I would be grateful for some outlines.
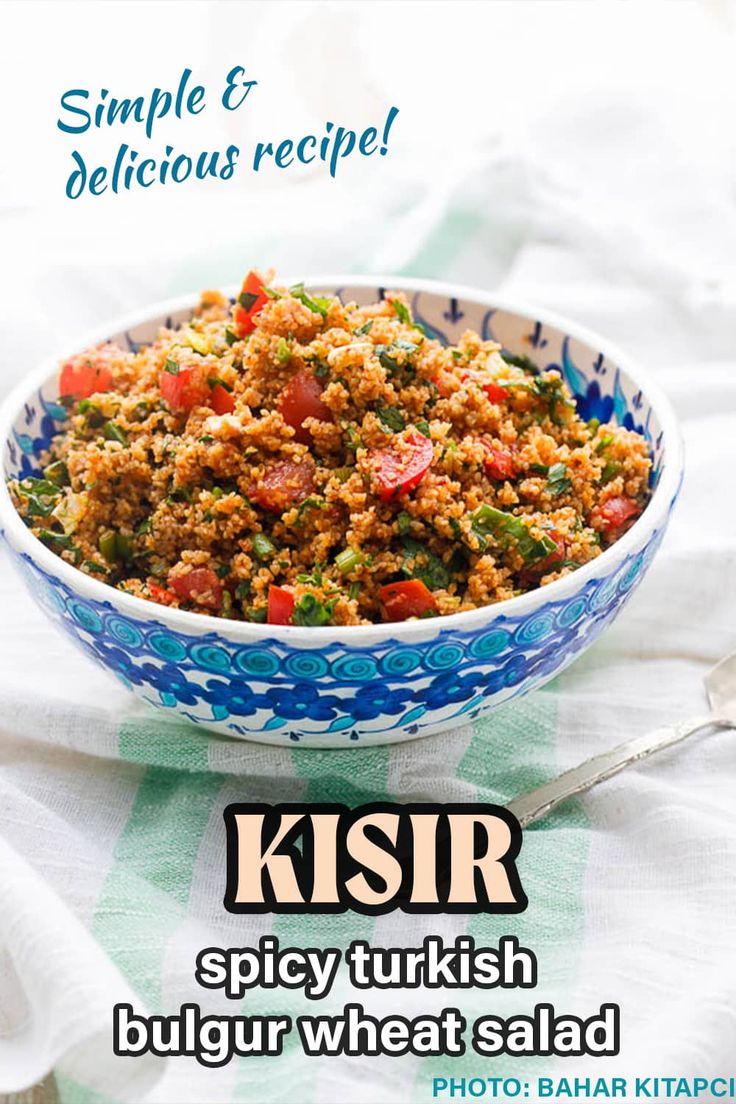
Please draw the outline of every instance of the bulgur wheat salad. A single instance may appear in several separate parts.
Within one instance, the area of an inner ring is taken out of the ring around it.
[[[444,347],[414,322],[405,295],[393,292],[369,307],[313,296],[301,285],[283,289],[251,271],[235,304],[217,291],[204,292],[192,319],[133,352],[105,343],[72,357],[61,366],[58,393],[70,416],[45,459],[43,476],[10,483],[15,506],[36,537],[76,568],[131,594],[165,605],[223,617],[285,625],[352,625],[450,614],[501,601],[557,579],[598,556],[632,524],[647,504],[650,462],[643,437],[624,428],[581,420],[563,378],[466,331],[456,346]]]

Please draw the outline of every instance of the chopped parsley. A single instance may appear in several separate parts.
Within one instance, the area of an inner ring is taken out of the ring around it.
[[[171,358],[167,358],[165,362],[164,367],[165,372],[173,375],[178,376],[180,372],[180,367],[178,363]]]
[[[546,487],[547,490],[554,498],[570,490],[572,486],[572,482],[567,476],[567,469],[565,463],[559,462],[548,468],[548,479]]]
[[[402,567],[402,572],[407,578],[421,580],[431,590],[447,588],[451,580],[450,572],[442,560],[418,541],[405,537],[403,541],[405,557]]]
[[[289,289],[289,293],[311,311],[320,315],[326,317],[331,300],[325,297],[310,297],[305,290],[303,282],[293,286]]]
[[[257,301],[259,294],[242,291],[237,298],[239,305],[249,312],[253,307]]]
[[[252,607],[246,610],[246,615],[251,622],[258,623],[265,623],[267,620],[267,607],[262,606],[260,607]]]
[[[385,429],[397,433],[403,431],[405,427],[405,421],[400,411],[394,407],[381,407],[376,412],[378,417]]]
[[[314,594],[308,593],[303,595],[294,607],[292,614],[292,624],[302,626],[310,626],[317,627],[329,624],[332,618],[333,611],[339,596],[322,602]]]
[[[519,368],[533,375],[538,375],[540,370],[536,364],[526,355],[517,355],[503,350],[500,354],[505,363],[511,366]]]
[[[298,508],[295,524],[298,525],[303,521],[303,515],[307,509],[318,509],[323,508],[326,504],[323,500],[310,496],[301,502]]]
[[[103,430],[105,438],[109,440],[121,444],[124,448],[129,448],[129,441],[127,435],[124,430],[113,421],[109,421],[105,423]]]
[[[418,349],[420,345],[400,339],[388,345],[384,344],[376,345],[374,351],[381,364],[391,375],[395,375],[412,367],[406,364],[401,365],[396,358],[396,353],[403,353],[406,359],[410,358]],[[410,373],[413,374],[413,368]]]
[[[45,529],[39,531],[39,539],[45,544],[54,546],[59,549],[74,551],[76,550],[71,538],[69,535]]]
[[[20,491],[27,500],[26,512],[29,517],[48,517],[54,509],[61,492],[61,488],[51,480],[28,477],[19,484]]]
[[[411,516],[405,511],[401,511],[397,516],[397,523],[399,534],[402,536],[407,536],[411,527]]]

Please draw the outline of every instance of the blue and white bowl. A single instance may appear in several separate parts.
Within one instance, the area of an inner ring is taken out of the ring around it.
[[[64,423],[65,410],[57,404],[58,359],[49,361],[6,400],[0,413],[3,478],[0,482],[0,527],[33,598],[72,641],[150,705],[231,737],[320,748],[387,743],[427,735],[458,726],[540,686],[569,665],[615,617],[645,573],[661,541],[682,481],[682,443],[670,403],[639,369],[602,338],[562,318],[463,287],[392,277],[321,277],[305,281],[311,290],[369,304],[382,296],[384,289],[404,289],[417,319],[440,341],[455,342],[468,327],[516,354],[528,354],[541,368],[558,367],[576,397],[581,415],[635,428],[646,436],[653,461],[651,502],[627,534],[598,558],[559,581],[516,598],[472,611],[431,620],[338,628],[281,627],[226,620],[168,608],[122,593],[64,563],[32,535],[12,506],[5,479],[38,473],[38,458]],[[160,326],[189,318],[195,297],[162,303],[86,337],[79,349],[107,339],[133,348],[154,338]]]

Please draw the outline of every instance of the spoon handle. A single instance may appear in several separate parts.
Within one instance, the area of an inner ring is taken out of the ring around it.
[[[538,788],[509,802],[507,808],[517,819],[523,828],[542,817],[570,798],[588,790],[618,773],[627,767],[679,742],[689,736],[706,727],[729,724],[712,713],[703,716],[660,728],[626,742],[608,751],[589,759]]]

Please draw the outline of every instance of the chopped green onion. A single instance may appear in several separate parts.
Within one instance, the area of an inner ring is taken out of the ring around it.
[[[129,440],[124,430],[114,422],[110,421],[105,423],[103,431],[105,437],[109,440],[120,444],[126,448],[129,447]]]
[[[374,321],[373,319],[370,319],[354,331],[354,336],[362,336],[367,335],[370,331],[373,325]]]
[[[252,541],[252,549],[257,559],[263,562],[269,560],[275,555],[277,550],[275,545],[266,534],[260,532],[253,534]]]
[[[400,321],[408,325],[412,325],[412,320],[410,312],[407,306],[399,300],[391,300],[391,305]]]
[[[285,338],[280,337],[277,344],[276,354],[276,358],[280,364],[284,365],[291,359],[292,353],[291,347]]]
[[[519,552],[526,561],[540,559],[556,550],[557,546],[551,538],[543,535],[541,539],[533,537],[525,521],[520,517],[506,513],[484,503],[472,515],[472,527],[482,549],[486,547],[489,535],[499,541],[510,540],[516,543]]]
[[[42,470],[46,479],[58,487],[63,487],[69,485],[70,480],[68,470],[66,464],[62,461],[54,461]]]
[[[600,454],[614,441],[614,434],[609,434],[604,436],[596,443],[595,450],[596,454]]]
[[[601,476],[601,483],[604,484],[608,483],[620,473],[622,465],[615,461],[608,461],[604,467]]]
[[[364,556],[359,552],[349,547],[340,552],[335,558],[335,565],[341,573],[347,574],[353,571],[364,562]]]
[[[401,511],[397,516],[397,524],[399,533],[402,537],[408,535],[411,527],[411,516],[405,511]]]
[[[207,354],[209,350],[209,345],[206,337],[191,329],[186,332],[186,339],[191,348],[200,355],[203,356]]]
[[[428,421],[424,419],[421,419],[414,423],[416,429],[426,437],[429,438],[431,437],[430,428]]]
[[[143,520],[138,526],[135,531],[135,535],[144,535],[150,533],[152,530],[152,520],[150,517]]]
[[[265,623],[267,619],[267,607],[262,606],[260,607],[252,607],[246,611],[247,617],[251,622],[260,623]]]
[[[214,437],[211,435],[204,435],[199,437],[199,441],[203,443],[210,443],[214,441]]]
[[[251,581],[247,579],[239,582],[236,588],[235,593],[236,598],[243,601],[249,594],[251,590]]]
[[[229,328],[226,327],[225,332],[225,340],[226,344],[230,347],[234,344],[239,340],[238,336]]]
[[[91,428],[98,428],[105,422],[105,416],[99,408],[87,398],[80,401],[78,409],[80,413],[84,414],[87,424]]]
[[[350,586],[348,591],[348,595],[351,600],[355,600],[359,597],[361,586],[360,582],[354,581]]]
[[[232,393],[234,389],[232,385],[217,377],[208,377],[207,382],[209,387],[213,389],[218,386],[222,387],[226,392]]]
[[[164,366],[164,370],[168,373],[173,375],[178,376],[180,372],[180,367],[178,363],[171,358],[166,358]]]
[[[340,483],[345,483],[352,475],[355,470],[355,467],[344,466],[333,469],[331,474],[338,479]]]
[[[281,294],[274,289],[269,287],[263,286],[261,290],[267,297],[272,300],[276,300],[281,298]]]
[[[591,432],[595,433],[601,425],[599,418],[593,417],[587,423],[588,428]]]
[[[104,530],[101,534],[98,541],[98,549],[105,560],[109,563],[127,562],[132,559],[132,547],[130,537],[112,530]]]

